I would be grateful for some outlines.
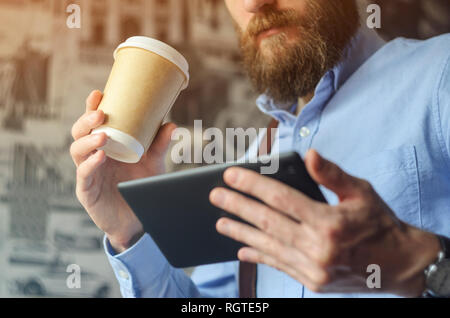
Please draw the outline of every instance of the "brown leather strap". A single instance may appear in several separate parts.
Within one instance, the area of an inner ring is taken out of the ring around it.
[[[240,298],[256,298],[257,265],[253,263],[240,262],[239,267],[239,292]],[[273,119],[268,126],[267,133],[261,142],[259,146],[258,152],[259,156],[267,155],[271,153],[271,149],[274,141],[275,136],[272,133],[272,129],[278,128],[279,122]]]
[[[275,136],[273,135],[272,134],[272,130],[277,128],[279,124],[279,122],[274,119],[269,123],[267,130],[267,132],[260,144],[258,150],[258,155],[261,156],[271,154],[272,148],[274,141]]]
[[[257,269],[257,265],[253,263],[241,262],[239,264],[239,298],[256,298],[256,287]]]

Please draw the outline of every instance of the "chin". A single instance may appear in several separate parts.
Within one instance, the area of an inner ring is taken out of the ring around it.
[[[277,35],[267,39],[262,40],[259,47],[259,52],[263,57],[273,59],[280,59],[280,57],[284,55],[289,48],[292,47],[293,41],[287,40],[285,36],[281,35],[281,36]]]

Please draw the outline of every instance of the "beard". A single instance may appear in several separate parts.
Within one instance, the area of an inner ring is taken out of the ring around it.
[[[305,11],[300,13],[293,9],[278,10],[267,4],[263,10],[252,18],[245,33],[235,24],[238,32],[241,51],[244,67],[256,91],[260,94],[264,93],[271,97],[275,102],[284,103],[290,103],[313,92],[318,83],[325,73],[339,63],[343,57],[345,49],[359,28],[359,15],[355,0],[305,0]],[[293,33],[281,32],[264,39],[258,43],[257,38],[260,33],[275,27],[292,29]]]

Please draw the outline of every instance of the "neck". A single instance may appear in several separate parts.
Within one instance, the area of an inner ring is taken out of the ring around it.
[[[314,92],[312,92],[304,96],[299,98],[298,101],[298,106],[296,111],[296,115],[298,116],[306,105],[312,100],[314,96]]]

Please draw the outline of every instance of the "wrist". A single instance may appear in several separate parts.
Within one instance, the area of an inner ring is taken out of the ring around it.
[[[406,257],[402,258],[405,260],[405,265],[399,275],[398,284],[396,294],[406,297],[421,297],[426,288],[426,278],[425,271],[429,265],[435,262],[441,249],[440,241],[437,236],[431,233],[423,231],[409,225],[406,230],[406,238],[405,253]]]
[[[118,254],[125,252],[127,250],[137,243],[142,237],[142,236],[146,233],[142,230],[139,231],[134,233],[135,234],[127,235],[117,235],[115,236],[106,234],[110,244],[113,250]]]

